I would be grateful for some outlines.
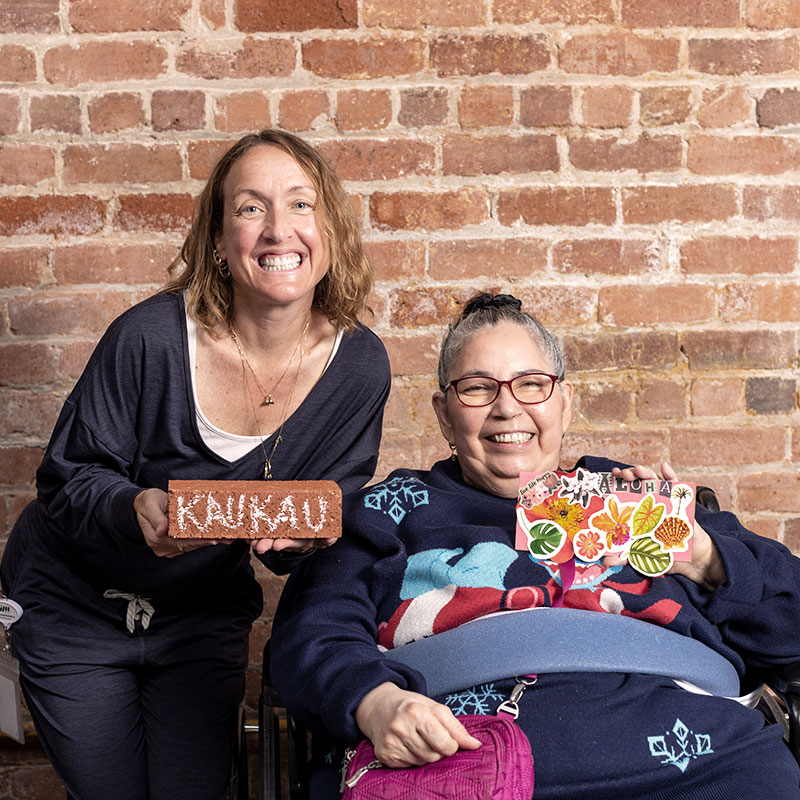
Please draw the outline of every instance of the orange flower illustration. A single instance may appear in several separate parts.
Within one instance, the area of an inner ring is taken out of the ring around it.
[[[607,546],[611,550],[620,548],[628,542],[631,537],[630,521],[635,505],[623,505],[620,509],[614,496],[610,496],[607,502],[606,510],[593,515],[590,521],[592,527],[605,533]]]
[[[591,530],[582,531],[576,535],[573,542],[576,555],[583,560],[588,561],[592,561],[596,559],[604,552],[605,548],[601,538],[601,534]]]
[[[566,531],[570,538],[574,537],[575,533],[581,529],[583,521],[583,510],[580,506],[572,504],[565,498],[550,498],[544,502],[545,515],[547,519],[556,522]]]

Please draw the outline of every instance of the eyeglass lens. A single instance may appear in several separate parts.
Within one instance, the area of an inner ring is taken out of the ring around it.
[[[552,393],[554,386],[553,378],[545,374],[532,373],[519,376],[511,381],[500,381],[496,379],[484,376],[472,376],[460,379],[455,384],[456,393],[461,401],[466,405],[475,406],[487,405],[495,400],[499,393],[502,384],[508,385],[514,398],[521,403],[532,404],[546,401]]]

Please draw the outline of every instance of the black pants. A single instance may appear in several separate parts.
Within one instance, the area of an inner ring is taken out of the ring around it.
[[[225,795],[238,708],[244,693],[244,674],[248,660],[248,638],[253,618],[261,611],[261,591],[254,579],[246,575],[235,585],[182,612],[157,607],[146,631],[137,623],[132,634],[126,627],[127,599],[108,599],[37,548],[30,549],[9,575],[6,563],[2,580],[5,592],[24,607],[23,618],[12,627],[11,649],[20,662],[22,687],[40,739],[55,770],[73,800],[221,800]]]

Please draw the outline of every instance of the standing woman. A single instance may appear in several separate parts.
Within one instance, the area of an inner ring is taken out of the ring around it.
[[[252,572],[248,542],[189,542],[169,537],[166,490],[169,479],[253,480],[332,479],[348,492],[363,486],[374,474],[390,377],[387,356],[379,338],[357,322],[372,285],[372,271],[363,252],[359,225],[338,179],[315,149],[291,134],[268,130],[242,137],[219,161],[200,197],[190,233],[170,271],[178,273],[163,291],[123,313],[107,330],[63,408],[37,476],[38,495],[22,513],[11,534],[0,569],[3,591],[25,609],[12,631],[12,651],[20,659],[22,687],[40,738],[71,800],[221,800],[225,793],[236,713],[243,694],[250,626],[261,610],[263,596]],[[312,547],[311,540],[259,540],[249,544],[273,572],[284,573]]]

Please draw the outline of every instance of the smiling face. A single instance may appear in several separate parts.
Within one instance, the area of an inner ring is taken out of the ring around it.
[[[461,404],[452,388],[445,393],[438,391],[433,395],[433,405],[443,434],[449,442],[455,442],[462,474],[466,483],[501,497],[517,497],[520,471],[540,472],[558,468],[561,441],[571,419],[572,384],[562,381],[556,385],[551,397],[543,403],[525,406],[514,399],[507,386],[503,386],[494,402],[485,407],[467,407]],[[515,323],[502,321],[495,325],[481,328],[471,335],[458,354],[447,377],[448,381],[471,375],[485,375],[505,381],[534,370],[552,374],[553,369],[527,331]]]
[[[290,154],[276,146],[262,145],[248,151],[232,165],[223,185],[224,207],[222,226],[214,241],[218,253],[228,264],[237,298],[280,305],[299,303],[310,307],[316,285],[326,275],[330,263],[328,242],[320,224],[317,192],[313,182]]]

